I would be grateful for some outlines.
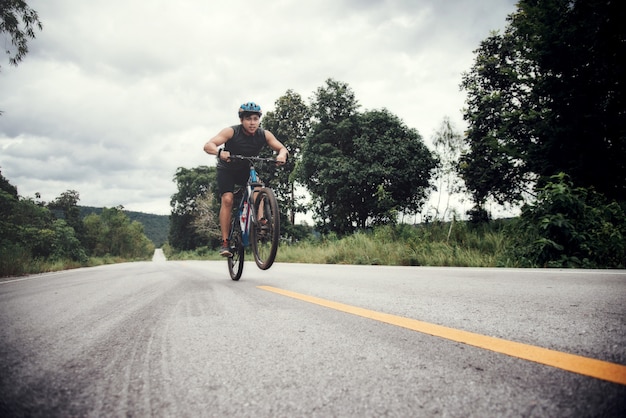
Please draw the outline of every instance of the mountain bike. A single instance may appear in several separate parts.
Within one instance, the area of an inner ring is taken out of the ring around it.
[[[277,200],[273,191],[260,180],[254,166],[254,162],[277,162],[271,158],[249,157],[238,155],[230,155],[231,160],[248,160],[250,164],[250,174],[246,185],[241,189],[235,192],[235,198],[241,196],[238,206],[234,208],[229,235],[229,243],[232,256],[227,258],[229,272],[232,280],[238,281],[243,273],[245,251],[246,247],[250,246],[257,266],[262,270],[268,270],[272,265],[276,256],[279,242],[280,230],[280,218]]]

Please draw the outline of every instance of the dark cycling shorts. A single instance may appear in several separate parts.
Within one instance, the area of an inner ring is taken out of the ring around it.
[[[245,166],[244,167],[232,169],[233,168],[217,168],[217,179],[219,195],[221,196],[225,193],[230,192],[234,192],[235,185],[245,185],[249,177],[249,167]]]

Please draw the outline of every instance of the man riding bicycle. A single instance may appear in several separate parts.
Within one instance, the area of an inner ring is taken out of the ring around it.
[[[288,152],[285,146],[270,132],[260,128],[260,119],[262,115],[261,107],[253,102],[248,102],[241,105],[238,111],[240,125],[236,125],[222,129],[219,133],[208,141],[204,146],[205,153],[218,156],[217,173],[218,191],[221,197],[221,204],[219,218],[222,237],[222,244],[219,254],[227,258],[232,256],[229,245],[228,238],[234,200],[234,184],[242,185],[246,184],[249,174],[249,163],[244,160],[231,160],[229,155],[257,156],[265,144],[278,153],[276,160],[278,164],[283,164],[287,161]]]

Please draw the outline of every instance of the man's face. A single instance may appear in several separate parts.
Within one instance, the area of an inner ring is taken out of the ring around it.
[[[254,134],[258,128],[260,123],[260,118],[258,115],[254,114],[252,115],[248,115],[242,118],[241,120],[245,131],[249,134]]]

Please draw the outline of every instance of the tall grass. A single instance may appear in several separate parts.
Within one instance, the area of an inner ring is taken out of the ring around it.
[[[473,226],[465,222],[437,223],[414,225],[381,226],[340,238],[333,235],[316,238],[312,236],[308,239],[294,244],[290,244],[282,242],[277,254],[276,262],[295,263],[379,265],[485,267],[512,267],[518,265],[506,259],[506,240],[502,221],[492,221],[488,225]],[[163,249],[167,258],[171,260],[188,260],[192,259],[213,260],[221,259],[216,250],[204,247],[191,251],[176,252],[166,244]],[[252,260],[252,255],[248,249],[245,257]]]
[[[361,232],[339,239],[333,237],[310,240],[292,245],[281,245],[276,260],[280,262],[292,262],[334,264],[399,265],[412,266],[455,266],[478,267],[515,266],[513,262],[507,260],[505,256],[506,239],[500,223],[493,223],[489,226],[473,227],[468,223],[436,223],[414,226],[410,225],[382,226],[365,232]]]
[[[14,254],[10,254],[4,253],[0,255],[0,277],[14,277],[32,274],[36,274],[66,270],[84,267],[93,267],[102,265],[136,261],[146,261],[151,259],[147,257],[132,259],[123,258],[118,256],[112,256],[108,255],[101,257],[89,257],[85,262],[80,262],[69,259],[53,259],[31,258],[27,252],[19,252]]]

